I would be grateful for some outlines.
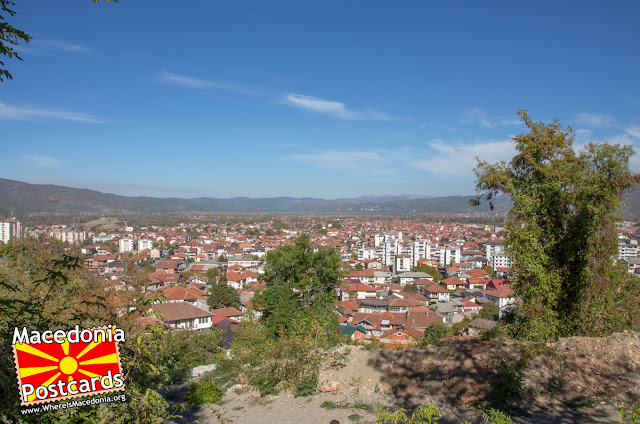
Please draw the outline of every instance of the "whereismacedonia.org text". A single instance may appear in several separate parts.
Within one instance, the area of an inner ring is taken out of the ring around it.
[[[126,402],[126,397],[125,393],[111,397],[111,396],[100,397],[88,399],[76,400],[57,404],[45,403],[37,407],[27,408],[21,410],[22,415],[65,409],[70,409],[72,408],[98,404],[115,402],[119,401]]]
[[[69,331],[62,330],[28,331],[26,327],[15,328],[12,342],[21,401],[22,406],[44,403],[38,408],[32,408],[28,413],[53,410],[88,404],[95,404],[96,399],[104,399],[99,403],[122,399],[125,395],[81,400],[57,405],[43,404],[49,402],[125,390],[117,343],[126,341],[124,331],[111,325],[89,329],[82,329],[77,325]]]

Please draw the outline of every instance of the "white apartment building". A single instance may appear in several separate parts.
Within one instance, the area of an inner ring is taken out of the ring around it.
[[[149,250],[153,249],[153,241],[148,239],[142,239],[138,241],[138,251]]]
[[[638,249],[639,251],[638,241],[635,239],[630,240],[626,239],[618,239],[618,259],[632,259],[638,257]]]
[[[75,244],[79,244],[83,242],[86,238],[86,231],[73,231],[59,230],[55,230],[50,232],[50,236],[57,239],[68,243]]]
[[[8,218],[4,219],[0,219],[0,242],[7,243],[12,237],[15,238],[20,237],[22,230],[21,223],[15,218]]]
[[[512,267],[512,260],[506,253],[504,246],[500,245],[486,245],[486,257],[488,265],[495,270],[499,267]]]
[[[432,246],[430,241],[424,240],[417,240],[413,242],[412,253],[411,251],[412,257],[412,267],[417,267],[419,259],[426,259],[431,260],[432,256],[432,250],[433,246]]]
[[[452,261],[455,263],[461,263],[461,251],[460,247],[453,247],[443,246],[439,248],[439,256],[438,261],[440,265],[444,267],[448,267]]]
[[[412,260],[411,262],[411,255],[404,254],[400,254],[395,256],[394,261],[394,267],[393,269],[394,273],[409,272],[411,269]]]
[[[130,253],[134,251],[135,249],[135,242],[133,239],[129,238],[123,238],[119,240],[119,252],[122,253]]]
[[[382,251],[380,249],[370,248],[361,248],[357,250],[358,258],[359,261],[370,259],[380,259],[382,255]]]

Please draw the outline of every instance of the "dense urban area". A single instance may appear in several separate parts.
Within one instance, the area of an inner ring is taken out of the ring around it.
[[[133,290],[128,281],[136,269],[146,271],[144,288],[163,295],[151,309],[161,313],[163,325],[177,329],[199,329],[217,327],[225,330],[250,316],[260,316],[262,308],[251,303],[256,291],[266,289],[263,277],[265,254],[279,246],[289,244],[302,234],[309,237],[311,250],[334,249],[341,257],[342,280],[336,288],[341,331],[352,339],[364,342],[376,340],[387,346],[410,347],[424,338],[424,330],[436,322],[455,327],[454,337],[472,337],[495,326],[496,321],[479,313],[490,305],[490,310],[502,314],[516,300],[510,288],[511,260],[505,251],[502,237],[504,226],[390,217],[276,217],[256,218],[228,217],[230,222],[219,223],[181,223],[175,226],[151,226],[137,227],[120,221],[122,228],[107,230],[78,228],[74,225],[54,225],[25,227],[15,218],[1,219],[0,241],[4,243],[15,237],[33,237],[45,244],[54,239],[78,248],[85,268],[104,280],[114,290]],[[633,274],[640,274],[638,228],[625,223],[618,226],[618,260]],[[236,291],[239,301],[234,307],[211,307],[211,288],[221,282]]]

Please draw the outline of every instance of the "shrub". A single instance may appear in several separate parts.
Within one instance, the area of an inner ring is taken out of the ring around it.
[[[304,396],[309,396],[314,393],[317,386],[318,380],[317,375],[313,375],[302,379],[297,385],[295,389],[294,395],[295,397]]]
[[[640,405],[633,405],[630,412],[626,412],[624,406],[620,409],[619,413],[620,423],[625,422],[625,418],[629,418],[631,423],[634,424],[640,424]]]
[[[223,394],[221,390],[217,386],[214,382],[210,381],[208,382],[202,382],[193,384],[189,393],[186,398],[187,402],[193,409],[205,404],[216,403],[222,398]]]

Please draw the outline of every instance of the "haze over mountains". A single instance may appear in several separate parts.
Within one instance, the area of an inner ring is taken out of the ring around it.
[[[143,214],[156,213],[215,212],[238,213],[311,213],[396,214],[467,214],[506,215],[510,203],[505,199],[495,199],[493,212],[486,204],[477,207],[469,207],[469,201],[474,195],[464,196],[428,197],[407,194],[334,199],[278,197],[272,198],[250,198],[246,197],[224,198],[215,198],[203,197],[186,199],[182,198],[128,197],[91,190],[52,185],[33,184],[0,178],[0,216],[8,216],[12,213],[17,216],[52,214],[74,215],[97,214],[109,215],[123,213]],[[623,213],[626,219],[638,219],[640,207],[640,190],[632,190],[623,205]]]
[[[470,196],[427,197],[407,194],[334,199],[278,197],[272,198],[258,198],[238,197],[225,199],[204,197],[186,199],[176,198],[133,197],[104,193],[98,191],[53,185],[33,184],[0,178],[0,214],[6,216],[12,212],[18,216],[37,214],[102,214],[137,213],[221,212],[256,213],[260,212],[285,213],[373,213],[378,214],[447,213],[451,214],[489,212],[489,207],[472,208],[469,204]],[[506,213],[508,206],[507,202],[503,200],[498,202],[493,213]]]

